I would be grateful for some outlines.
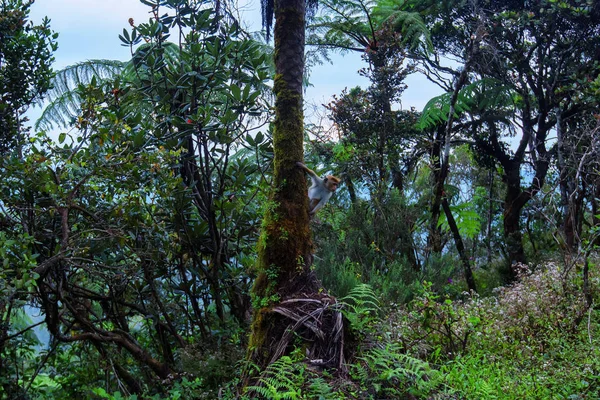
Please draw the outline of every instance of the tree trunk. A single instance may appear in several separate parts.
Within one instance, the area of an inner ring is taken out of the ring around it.
[[[310,236],[306,179],[302,170],[296,167],[296,162],[303,160],[303,109],[302,86],[304,66],[305,0],[276,0],[275,5],[274,54],[276,70],[274,89],[276,99],[273,141],[274,157],[274,181],[269,204],[264,216],[263,229],[258,245],[257,277],[252,290],[254,311],[251,336],[249,340],[250,358],[261,367],[267,366],[275,351],[272,345],[284,331],[277,322],[278,314],[274,313],[275,304],[300,293],[316,293],[321,286],[310,270],[312,259],[312,244]]]
[[[563,229],[565,240],[567,256],[570,258],[577,253],[581,236],[583,200],[584,200],[584,190],[578,188],[575,192],[570,194]]]
[[[519,163],[514,163],[517,165],[509,169],[505,167],[506,192],[504,205],[503,220],[503,225],[508,257],[509,267],[506,276],[507,281],[514,281],[517,277],[517,272],[514,267],[516,263],[526,263],[526,259],[522,242],[522,236],[520,222],[521,211],[526,202],[522,199],[523,193],[520,187],[521,180],[520,175]]]
[[[350,199],[352,204],[355,204],[357,201],[356,190],[353,182],[351,178],[347,175],[344,178],[344,183],[348,191]]]
[[[600,199],[600,177],[597,177],[594,182],[593,187],[591,191],[592,195],[591,197],[592,213],[592,224],[593,228],[600,229],[600,208],[598,199]],[[600,234],[597,234],[592,241],[592,244],[596,246],[600,246]]]
[[[494,213],[493,197],[494,177],[494,172],[490,169],[488,177],[489,181],[489,191],[488,212],[488,216],[486,226],[486,239],[487,261],[490,265],[492,261],[492,244],[491,246],[492,238],[492,225]]]
[[[442,207],[446,215],[446,219],[451,232],[454,237],[454,243],[458,252],[458,254],[463,265],[463,269],[465,276],[465,281],[467,281],[467,287],[471,290],[477,293],[477,287],[475,284],[475,280],[467,252],[459,230],[451,210],[450,209],[450,204],[448,204],[448,199],[444,198],[442,201]]]
[[[430,156],[432,172],[431,176],[433,189],[432,198],[430,206],[430,224],[427,249],[428,253],[437,255],[441,254],[442,247],[441,232],[439,225],[439,220],[441,213],[441,205],[443,193],[444,179],[441,162],[441,140],[444,136],[443,126],[439,126],[430,152]]]
[[[461,260],[463,264],[463,268],[466,282],[470,291],[477,292],[476,286],[468,255],[467,255],[465,247],[457,225],[452,213],[447,199],[445,197],[442,201],[442,206],[444,210],[449,226],[454,238],[455,244]]]

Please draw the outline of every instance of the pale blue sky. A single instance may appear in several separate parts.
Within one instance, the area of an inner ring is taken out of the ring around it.
[[[130,17],[139,22],[149,19],[149,7],[144,5],[137,0],[37,0],[32,7],[31,20],[39,23],[44,16],[48,16],[51,20],[52,29],[59,33],[58,43],[59,47],[55,54],[55,70],[77,62],[92,59],[113,59],[126,60],[130,58],[129,49],[121,46],[118,36],[124,28],[129,28],[128,21]],[[365,87],[369,84],[366,79],[358,75],[357,71],[365,65],[357,52],[343,56],[333,56],[334,63],[314,67],[310,76],[311,85],[306,92],[306,102],[319,104],[328,103],[332,95],[338,94],[346,87],[360,86]],[[408,109],[413,106],[420,110],[430,98],[440,93],[439,89],[421,76],[413,76],[406,81],[409,86],[402,99],[402,107]],[[244,5],[241,9],[243,16],[253,30],[260,28],[260,2],[256,0],[242,0]],[[32,119],[39,115],[39,109],[29,113]]]

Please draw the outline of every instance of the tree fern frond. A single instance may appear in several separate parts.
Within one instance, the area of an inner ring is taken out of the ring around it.
[[[41,106],[45,100],[48,103],[41,116],[35,123],[35,129],[50,129],[56,126],[63,127],[67,127],[73,119],[77,116],[80,106],[81,97],[75,92],[79,85],[88,85],[94,77],[100,81],[105,81],[113,79],[123,71],[127,63],[121,61],[113,60],[96,59],[78,63],[67,67],[57,72],[52,81],[52,88],[48,91],[44,101],[40,100],[36,105]]]
[[[410,12],[402,9],[404,2],[395,0],[380,0],[373,11],[373,15],[383,23],[387,22],[390,23],[395,31],[401,33],[401,42],[405,45],[412,51],[417,51],[425,53],[429,53],[433,51],[433,45],[429,30],[418,12]]]
[[[400,11],[390,16],[390,18],[396,31],[401,32],[402,41],[412,51],[420,50],[424,53],[429,53],[433,51],[433,45],[430,33],[425,23],[417,12],[410,12]]]
[[[57,97],[44,108],[42,114],[36,121],[34,125],[36,131],[43,130],[49,130],[55,127],[67,127],[78,115],[80,111],[80,105],[81,99],[76,91],[72,90],[73,91],[68,91]]]
[[[126,62],[114,60],[96,59],[77,63],[66,67],[56,73],[52,83],[53,88],[48,93],[48,97],[50,101],[61,96],[67,91],[72,90],[81,84],[85,85],[90,83],[92,78],[103,80],[112,79],[118,75],[125,68]]]
[[[503,108],[510,107],[513,103],[513,98],[511,89],[494,79],[486,78],[477,81],[465,86],[459,93],[455,106],[453,118],[459,119],[460,115],[466,112],[495,108]],[[449,92],[433,98],[425,106],[418,124],[420,129],[429,129],[447,121],[450,108],[452,93]]]
[[[315,17],[312,22],[307,28],[307,44],[321,46],[325,45],[331,49],[341,51],[345,50],[364,51],[369,44],[369,39],[374,34],[373,30],[379,28],[373,26],[370,20],[370,12],[375,6],[375,1],[369,0],[324,0],[319,3],[326,13],[322,15]]]

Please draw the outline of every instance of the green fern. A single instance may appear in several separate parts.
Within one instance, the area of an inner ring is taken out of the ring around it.
[[[398,395],[408,393],[415,395],[423,395],[428,393],[438,385],[441,374],[439,372],[431,368],[427,362],[418,359],[407,355],[403,353],[401,347],[397,344],[387,344],[384,348],[372,348],[360,358],[366,365],[367,372],[362,373],[363,382],[377,388],[382,391]]]
[[[512,93],[510,89],[496,80],[490,78],[486,78],[467,85],[460,90],[454,109],[454,119],[458,119],[462,113],[478,110],[483,110],[493,108],[503,108],[510,107],[514,101]],[[420,129],[424,130],[432,128],[446,122],[448,118],[452,93],[449,92],[433,98],[428,102],[424,108],[420,119],[418,125]]]
[[[433,44],[431,38],[430,32],[425,23],[418,12],[411,12],[403,10],[404,2],[395,0],[380,0],[372,13],[383,22],[390,22],[395,31],[400,33],[402,42],[405,45],[411,50],[427,54],[433,52]]]
[[[402,43],[414,51],[430,52],[433,47],[429,31],[418,13],[401,10],[403,4],[393,0],[378,1],[372,0],[322,0],[320,4],[325,13],[314,18],[307,31],[307,43],[329,49],[341,51],[357,51],[364,52],[376,39],[377,31],[381,30],[384,24],[390,23],[394,30],[401,34]]]
[[[35,130],[46,130],[51,129],[55,126],[62,127],[67,127],[72,120],[77,117],[82,99],[76,90],[81,85],[88,85],[94,77],[100,83],[113,79],[117,76],[125,69],[126,63],[121,61],[113,60],[100,60],[96,59],[78,63],[66,67],[56,73],[52,81],[52,89],[49,90],[45,98],[48,103],[39,119],[35,123]],[[37,105],[42,106],[41,100]]]
[[[338,393],[333,392],[331,387],[322,377],[317,377],[312,380],[309,387],[309,391],[307,394],[307,398],[311,399],[322,400],[336,400],[340,398]]]
[[[304,370],[302,366],[294,363],[291,358],[283,355],[280,359],[269,365],[259,378],[257,385],[247,387],[248,391],[258,395],[262,398],[267,399],[279,400],[288,399],[302,399],[302,392],[301,388],[303,381]]]
[[[359,284],[351,290],[349,294],[339,300],[341,307],[341,311],[348,320],[352,329],[359,333],[363,332],[377,321],[377,315],[379,311],[379,301],[376,294],[370,286],[366,284]]]

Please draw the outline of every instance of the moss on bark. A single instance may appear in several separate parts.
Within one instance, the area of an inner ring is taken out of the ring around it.
[[[274,79],[275,107],[276,112],[273,137],[274,159],[274,182],[270,200],[274,205],[266,210],[258,249],[257,276],[252,292],[254,309],[254,314],[249,344],[250,358],[262,368],[270,359],[271,350],[268,345],[283,332],[288,324],[280,324],[281,317],[272,312],[272,307],[278,302],[302,293],[316,293],[321,286],[310,270],[312,247],[309,225],[307,187],[303,171],[296,167],[296,162],[303,160],[303,142],[304,136],[302,86],[304,66],[304,47],[305,7],[304,0],[278,0],[275,9],[276,22],[274,35],[276,75]]]

